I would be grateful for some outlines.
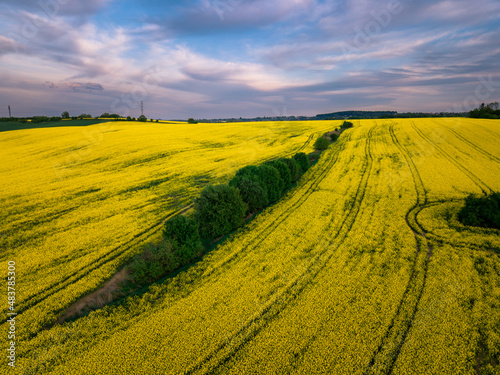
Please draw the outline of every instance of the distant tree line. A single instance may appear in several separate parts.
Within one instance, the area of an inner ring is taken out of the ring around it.
[[[399,113],[396,111],[340,111],[342,112],[337,112],[325,114],[320,114],[310,119],[323,120],[337,120],[348,119],[352,120],[367,119],[381,119],[404,118],[418,118],[441,117],[463,117],[468,116],[466,112],[462,113],[448,112],[431,113],[421,112],[409,112]]]
[[[469,112],[469,116],[472,118],[496,119],[500,119],[500,113],[499,104],[498,102],[494,102],[486,105],[483,103],[477,108]]]
[[[136,121],[145,122],[149,120],[143,115],[136,119],[135,117],[128,116],[124,118],[120,115],[115,113],[111,114],[107,112],[98,117],[94,117],[90,114],[81,114],[77,116],[70,116],[68,111],[61,112],[61,116],[37,116],[21,118],[15,117],[4,117],[0,118],[0,122],[14,122],[25,123],[30,122],[34,124],[46,123],[51,122],[58,122],[62,120],[90,120],[94,119],[103,121],[105,119],[112,119],[115,121]],[[159,122],[159,120],[149,119],[150,123],[154,121]]]

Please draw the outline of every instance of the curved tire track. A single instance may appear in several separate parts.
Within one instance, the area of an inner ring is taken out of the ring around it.
[[[134,236],[130,239],[116,247],[111,251],[101,256],[95,260],[90,265],[68,275],[57,283],[47,288],[43,293],[35,295],[23,301],[21,306],[18,309],[18,315],[20,315],[29,309],[32,308],[44,300],[64,289],[70,284],[74,283],[80,280],[89,273],[116,259],[121,255],[138,243],[145,240],[158,231],[163,225],[165,221],[174,216],[187,210],[193,206],[189,205],[178,210],[170,214],[159,222],[152,225]]]
[[[402,347],[411,328],[418,309],[419,304],[425,288],[429,261],[432,256],[432,248],[427,240],[426,233],[416,220],[416,216],[420,208],[427,203],[426,191],[421,177],[415,164],[407,151],[398,140],[394,131],[394,124],[390,124],[389,130],[392,140],[399,150],[405,159],[407,164],[410,169],[414,184],[417,197],[417,201],[411,209],[406,213],[405,218],[406,224],[412,232],[415,238],[416,253],[407,286],[399,303],[394,316],[387,330],[363,374],[390,374],[392,371],[400,353]],[[423,252],[424,245],[427,251],[426,255]],[[403,331],[401,335],[401,328]]]
[[[488,195],[488,189],[491,193],[493,191],[490,187],[460,163],[450,156],[450,155],[434,142],[426,135],[415,125],[414,121],[411,121],[412,126],[419,136],[435,148],[440,154],[454,165],[466,175],[470,178],[470,180],[480,188],[484,195]]]

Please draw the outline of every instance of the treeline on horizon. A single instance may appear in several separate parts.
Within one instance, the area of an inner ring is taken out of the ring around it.
[[[486,105],[483,103],[477,108],[469,112],[469,116],[472,118],[495,119],[500,119],[500,113],[499,104],[498,102],[494,102]]]
[[[81,114],[77,116],[72,116],[66,111],[61,114],[61,116],[43,116],[21,117],[1,117],[0,122],[12,122],[27,123],[29,122],[37,124],[39,123],[54,122],[58,122],[64,120],[101,120],[105,119],[108,120],[110,119],[118,121],[140,121],[144,122],[148,120],[146,116],[142,115],[137,118],[129,116],[125,117],[118,114],[103,113],[103,114],[97,117],[94,117],[90,114]],[[152,118],[150,121],[154,121]]]
[[[410,112],[400,113],[396,111],[343,111],[331,113],[315,115],[317,120],[331,120],[348,119],[352,120],[371,119],[379,119],[402,118],[418,118],[441,117],[466,117],[467,113],[442,112],[438,113],[414,112]]]
[[[303,116],[286,116],[245,118],[209,119],[197,119],[189,118],[189,124],[195,124],[199,122],[249,122],[272,121],[297,121],[320,120],[347,120],[379,119],[412,118],[467,117],[473,118],[496,119],[500,118],[499,102],[494,102],[489,104],[482,103],[479,107],[468,112],[442,112],[438,113],[416,112],[408,112],[400,113],[396,111],[362,111],[356,110],[335,112],[323,114],[319,114],[311,117]],[[70,116],[66,110],[59,116],[5,117],[0,117],[0,122],[13,122],[26,123],[30,122],[34,124],[53,122],[58,122],[62,120],[89,120],[93,119],[97,120],[110,119],[117,121],[139,121],[144,122],[148,121],[160,121],[146,118],[143,114],[137,118],[129,116],[125,117],[118,114],[103,113],[101,116],[95,117],[89,114],[81,114],[77,116]]]

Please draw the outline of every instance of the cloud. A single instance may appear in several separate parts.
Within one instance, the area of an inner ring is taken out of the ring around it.
[[[230,31],[247,30],[264,27],[298,17],[302,17],[315,9],[313,8],[318,5],[318,0],[277,0],[273,1],[263,0],[201,0],[187,6],[179,7],[176,12],[174,17],[168,17],[166,23],[164,18],[152,17],[147,20],[162,27],[166,35],[184,35],[218,33]]]
[[[41,17],[53,19],[54,18],[64,16],[74,16],[81,17],[94,14],[101,10],[113,0],[93,0],[79,1],[57,0],[42,0],[38,1],[30,0],[3,0],[1,8],[5,12],[14,13],[19,9],[35,13]]]
[[[316,114],[344,108],[374,108],[379,107],[410,110],[434,110],[474,92],[479,78],[492,74],[493,80],[499,80],[500,43],[498,37],[500,29],[496,15],[500,12],[500,2],[490,0],[466,1],[400,0],[401,11],[390,13],[387,3],[373,0],[349,1],[325,0],[195,0],[181,2],[139,1],[115,2],[111,8],[108,0],[92,0],[88,2],[49,0],[45,4],[58,2],[57,16],[49,17],[49,10],[44,11],[36,0],[5,0],[0,11],[0,62],[3,72],[1,99],[15,94],[19,101],[38,97],[57,114],[73,107],[77,113],[112,112],[111,104],[118,100],[122,108],[129,109],[135,117],[139,101],[144,100],[152,116],[170,118],[272,115],[272,108],[286,104],[292,114]],[[361,32],[368,35],[365,43],[355,43]],[[150,75],[151,68],[160,69],[158,74]]]
[[[96,91],[100,91],[104,90],[103,86],[101,84],[88,82],[88,83],[73,82],[70,82],[66,83],[66,86],[74,90],[74,91],[89,90]]]
[[[0,35],[0,56],[5,55],[11,53],[28,54],[29,52],[28,48],[22,44],[16,41],[15,39]]]
[[[52,82],[47,81],[43,83],[43,86],[47,87],[51,89],[57,88],[60,87],[56,84]]]

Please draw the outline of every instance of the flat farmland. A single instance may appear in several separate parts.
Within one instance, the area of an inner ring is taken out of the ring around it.
[[[340,122],[163,125],[99,124],[85,136],[80,129],[38,129],[0,133],[3,185],[0,191],[2,202],[2,261],[14,259],[19,268],[19,308],[18,325],[23,342],[18,349],[18,373],[89,374],[438,374],[497,374],[500,370],[500,238],[498,230],[463,226],[456,217],[468,194],[484,195],[500,190],[500,128],[497,120],[445,119],[359,120],[323,153],[320,159],[279,202],[269,207],[191,267],[120,304],[108,306],[72,322],[45,329],[70,304],[108,279],[135,250],[138,243],[153,235],[165,218],[186,207],[208,182],[226,182],[238,168],[300,151],[311,152],[314,137],[339,126]]]
[[[140,251],[140,245],[160,232],[165,219],[191,205],[193,200],[208,183],[226,182],[238,168],[280,156],[288,156],[300,150],[310,152],[316,136],[341,123],[334,122],[280,123],[211,124],[109,122],[83,127],[76,126],[5,131],[0,133],[1,174],[0,200],[2,205],[0,239],[2,261],[16,260],[18,278],[17,310],[23,314],[24,324],[20,325],[18,334],[22,337],[30,337],[55,320],[62,311],[82,296],[95,289],[120,269],[134,253]]]

